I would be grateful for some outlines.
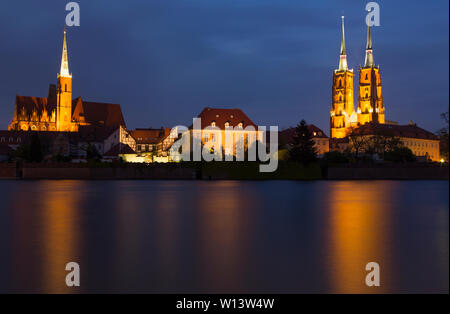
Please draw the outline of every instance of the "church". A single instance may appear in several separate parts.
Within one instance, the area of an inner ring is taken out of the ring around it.
[[[353,69],[348,69],[345,41],[344,18],[342,16],[342,34],[339,67],[333,72],[332,99],[332,104],[330,114],[330,132],[331,138],[345,138],[348,134],[351,128],[363,125],[367,123],[385,123],[385,110],[382,93],[381,76],[379,68],[374,62],[372,45],[371,26],[368,27],[367,38],[365,61],[364,66],[359,68],[359,93],[357,111],[354,110],[354,97],[353,82],[354,74]]]
[[[36,131],[77,132],[81,126],[111,127],[116,127],[125,126],[125,122],[123,117],[121,108],[119,104],[115,104],[92,102],[85,101],[80,97],[72,99],[72,75],[69,71],[68,53],[66,35],[66,31],[64,31],[64,36],[61,63],[60,71],[57,76],[57,85],[51,84],[48,93],[48,97],[16,96],[14,114],[7,130],[14,131]]]
[[[395,122],[385,120],[385,105],[383,99],[380,69],[374,62],[371,27],[368,25],[364,67],[359,67],[357,109],[354,109],[354,91],[353,87],[354,71],[348,67],[345,42],[344,16],[342,18],[342,33],[339,66],[333,73],[332,90],[332,102],[330,114],[330,150],[345,151],[349,145],[349,135],[353,134],[368,137],[381,133],[390,134],[399,138],[405,147],[410,148],[414,155],[435,161],[440,161],[439,148],[439,138],[434,134],[419,127],[411,121],[408,125],[399,125]]]

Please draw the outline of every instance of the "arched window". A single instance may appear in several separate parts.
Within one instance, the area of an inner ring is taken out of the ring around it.
[[[368,74],[366,72],[365,79],[366,80],[368,80]]]
[[[231,124],[227,121],[225,124],[225,128],[228,128],[230,125]]]

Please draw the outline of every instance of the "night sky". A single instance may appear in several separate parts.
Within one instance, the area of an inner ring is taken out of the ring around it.
[[[190,125],[193,119],[205,106],[243,109],[257,125],[277,125],[281,128],[294,125],[303,119],[320,127],[329,135],[332,73],[339,61],[341,15],[345,14],[348,63],[356,71],[363,62],[366,39],[365,4],[369,1],[301,0],[126,0],[78,0],[81,8],[81,26],[68,28],[69,67],[73,75],[73,97],[82,96],[85,100],[120,103],[128,128]],[[443,126],[439,114],[449,109],[449,39],[448,0],[416,1],[378,1],[381,7],[381,25],[373,30],[374,59],[381,68],[387,119],[406,124],[411,120],[433,132]],[[66,0],[17,0],[0,3],[0,129],[6,129],[13,114],[15,95],[46,97],[49,83],[55,83],[60,64]],[[357,87],[357,75],[355,75],[355,91]]]

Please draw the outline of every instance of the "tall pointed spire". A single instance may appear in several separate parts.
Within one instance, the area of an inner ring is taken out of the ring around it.
[[[71,77],[69,70],[68,59],[67,45],[66,38],[66,31],[64,28],[64,34],[63,49],[62,53],[61,66],[59,76],[64,77]]]
[[[340,58],[339,67],[338,71],[347,71],[348,69],[346,52],[345,41],[345,37],[344,20],[344,16],[342,16],[342,37],[341,41]]]
[[[364,67],[375,67],[373,55],[372,44],[371,28],[372,27],[368,26],[367,39],[366,50],[365,63]]]
[[[340,51],[341,55],[346,55],[345,38],[344,20],[344,16],[342,16],[342,36],[341,45],[341,49]]]

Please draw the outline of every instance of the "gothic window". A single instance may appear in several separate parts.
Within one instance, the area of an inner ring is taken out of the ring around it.
[[[339,96],[339,102],[343,101],[342,100],[342,96]]]
[[[211,124],[212,127],[215,127],[216,126],[216,122],[214,120]]]
[[[365,79],[366,80],[368,80],[368,74],[366,72]]]

